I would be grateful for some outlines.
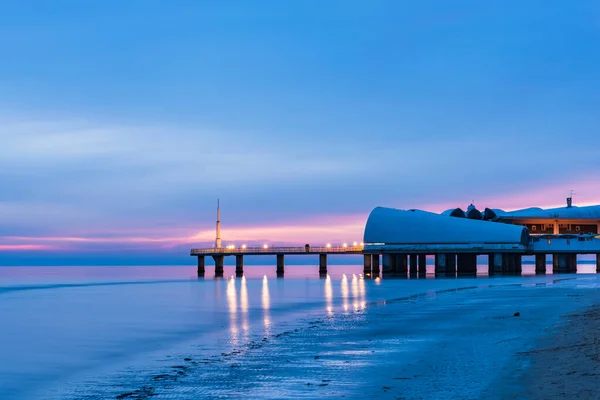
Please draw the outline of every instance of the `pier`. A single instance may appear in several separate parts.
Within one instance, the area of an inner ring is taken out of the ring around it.
[[[285,256],[318,255],[320,276],[327,276],[327,255],[363,255],[363,275],[374,277],[378,276],[417,277],[426,275],[427,255],[434,258],[434,269],[436,276],[472,276],[477,274],[477,257],[483,255],[488,257],[488,275],[520,275],[522,271],[522,257],[535,256],[535,273],[545,274],[547,256],[552,258],[553,273],[576,273],[578,255],[596,255],[596,272],[600,272],[600,242],[598,212],[596,206],[584,211],[593,217],[574,219],[570,201],[567,209],[573,222],[578,223],[574,228],[579,234],[565,233],[531,234],[532,227],[493,220],[485,220],[483,216],[493,214],[487,210],[476,218],[458,217],[432,213],[419,210],[401,210],[377,207],[370,214],[365,227],[364,242],[359,244],[335,246],[269,247],[221,246],[219,217],[217,221],[217,238],[214,248],[192,249],[190,254],[198,259],[198,275],[203,276],[205,272],[205,257],[211,257],[215,262],[215,276],[222,276],[225,257],[235,257],[236,275],[241,277],[244,272],[244,257],[270,255],[275,257],[277,276],[285,276]],[[554,227],[572,230],[570,225],[561,225],[559,219],[555,219]],[[552,218],[559,218],[553,209]]]
[[[319,255],[319,274],[323,276],[327,275],[327,255],[363,255],[363,272],[365,276],[424,276],[426,269],[426,256],[434,257],[434,269],[436,276],[471,276],[476,274],[477,256],[484,255],[488,256],[488,275],[520,275],[522,271],[522,256],[534,256],[536,273],[542,274],[546,273],[547,256],[551,257],[554,273],[576,273],[577,255],[596,255],[596,272],[600,272],[600,235],[588,235],[575,238],[570,235],[553,235],[553,238],[541,237],[533,237],[529,245],[518,251],[486,251],[482,249],[474,248],[468,251],[423,244],[416,247],[401,249],[387,249],[383,246],[367,246],[303,247],[272,247],[220,248],[192,249],[191,255],[197,257],[198,265],[197,272],[199,276],[204,276],[206,268],[206,257],[211,257],[214,261],[216,276],[222,276],[225,257],[235,257],[236,275],[241,277],[244,272],[244,257],[269,255],[274,257],[277,276],[285,276],[285,256],[312,255]]]
[[[303,247],[241,247],[237,248],[233,247],[200,249],[191,249],[191,255],[198,257],[198,275],[204,275],[205,271],[205,257],[212,257],[215,264],[215,276],[223,275],[224,260],[226,256],[235,256],[236,260],[236,276],[243,276],[244,260],[245,256],[269,255],[276,256],[276,260],[277,276],[284,276],[285,266],[284,262],[286,255],[319,255],[319,272],[322,276],[327,274],[327,255],[332,254],[341,254],[352,255],[363,254],[364,246],[360,245],[344,246],[321,246],[313,247],[308,245]]]

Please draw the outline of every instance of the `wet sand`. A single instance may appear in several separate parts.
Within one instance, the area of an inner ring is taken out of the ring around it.
[[[600,376],[600,305],[595,305],[581,312],[566,316],[561,324],[547,337],[541,341],[540,346],[532,350],[516,354],[519,362],[513,373],[515,384],[511,384],[509,375],[505,377],[506,389],[501,396],[491,396],[496,398],[513,399],[600,399],[600,389],[598,383],[598,376]],[[578,300],[574,295],[573,301]]]
[[[325,317],[314,316],[284,324],[267,335],[255,335],[240,326],[234,330],[234,340],[224,338],[222,353],[211,354],[200,345],[163,359],[159,368],[136,367],[116,376],[98,377],[78,386],[76,390],[47,398],[76,399],[120,398],[125,399],[174,398],[179,399],[216,398],[320,398],[451,399],[548,398],[570,392],[556,385],[545,394],[525,385],[529,382],[541,382],[537,376],[527,375],[540,373],[550,377],[546,371],[528,367],[539,352],[539,344],[545,344],[567,320],[562,316],[577,315],[600,301],[597,277],[565,278],[540,277],[528,280],[518,279],[388,282],[389,287],[380,293],[383,298],[363,304],[342,296],[341,310],[331,312]],[[557,369],[557,359],[550,362]],[[573,358],[573,370],[578,362]],[[574,398],[570,394],[561,398]]]

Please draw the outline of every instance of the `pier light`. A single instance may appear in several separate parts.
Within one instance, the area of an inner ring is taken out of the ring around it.
[[[347,243],[343,243],[343,247],[345,248],[348,247]]]
[[[240,247],[243,249],[246,249],[247,245],[246,247],[246,244],[244,244]]]
[[[353,247],[354,245],[356,247],[358,244],[355,240],[353,243]]]
[[[265,243],[263,246],[264,249],[267,249],[268,247],[267,243],[266,245]]]
[[[364,246],[364,243],[362,242],[361,241],[360,246]]]
[[[331,248],[331,244],[329,243],[327,243],[326,246],[326,248]]]

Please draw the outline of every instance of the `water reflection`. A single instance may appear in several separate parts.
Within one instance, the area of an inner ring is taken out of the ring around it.
[[[347,312],[349,307],[348,302],[349,291],[348,284],[348,280],[345,274],[342,275],[341,286],[341,292],[344,311],[346,311]]]
[[[358,289],[361,302],[361,307],[364,308],[366,307],[366,290],[365,281],[361,274],[359,281],[358,279]]]
[[[242,276],[241,280],[240,297],[241,321],[241,325],[245,340],[249,335],[248,309],[248,294],[246,282],[246,278]]]
[[[262,282],[262,294],[261,299],[262,297],[263,321],[266,333],[269,334],[271,325],[270,316],[270,296],[269,292],[268,279],[266,275],[265,275]]]
[[[332,281],[329,275],[327,275],[325,282],[325,292],[326,308],[330,316],[333,312],[333,294]]]
[[[351,288],[353,300],[353,307],[355,311],[358,311],[360,307],[359,298],[358,277],[354,274],[352,275]]]
[[[236,291],[235,278],[228,279],[226,293],[228,306],[229,310],[230,320],[230,329],[231,339],[234,345],[236,345],[239,339],[238,335],[237,316],[237,295]]]

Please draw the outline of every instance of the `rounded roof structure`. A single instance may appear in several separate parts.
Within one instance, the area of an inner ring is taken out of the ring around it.
[[[453,218],[448,216],[417,210],[401,210],[381,207],[377,207],[370,214],[367,221],[364,234],[365,245],[372,244],[394,244],[398,245],[413,244],[461,244],[466,245],[489,244],[510,244],[526,246],[529,242],[529,234],[527,228],[520,226],[481,220],[476,220],[464,218]]]

